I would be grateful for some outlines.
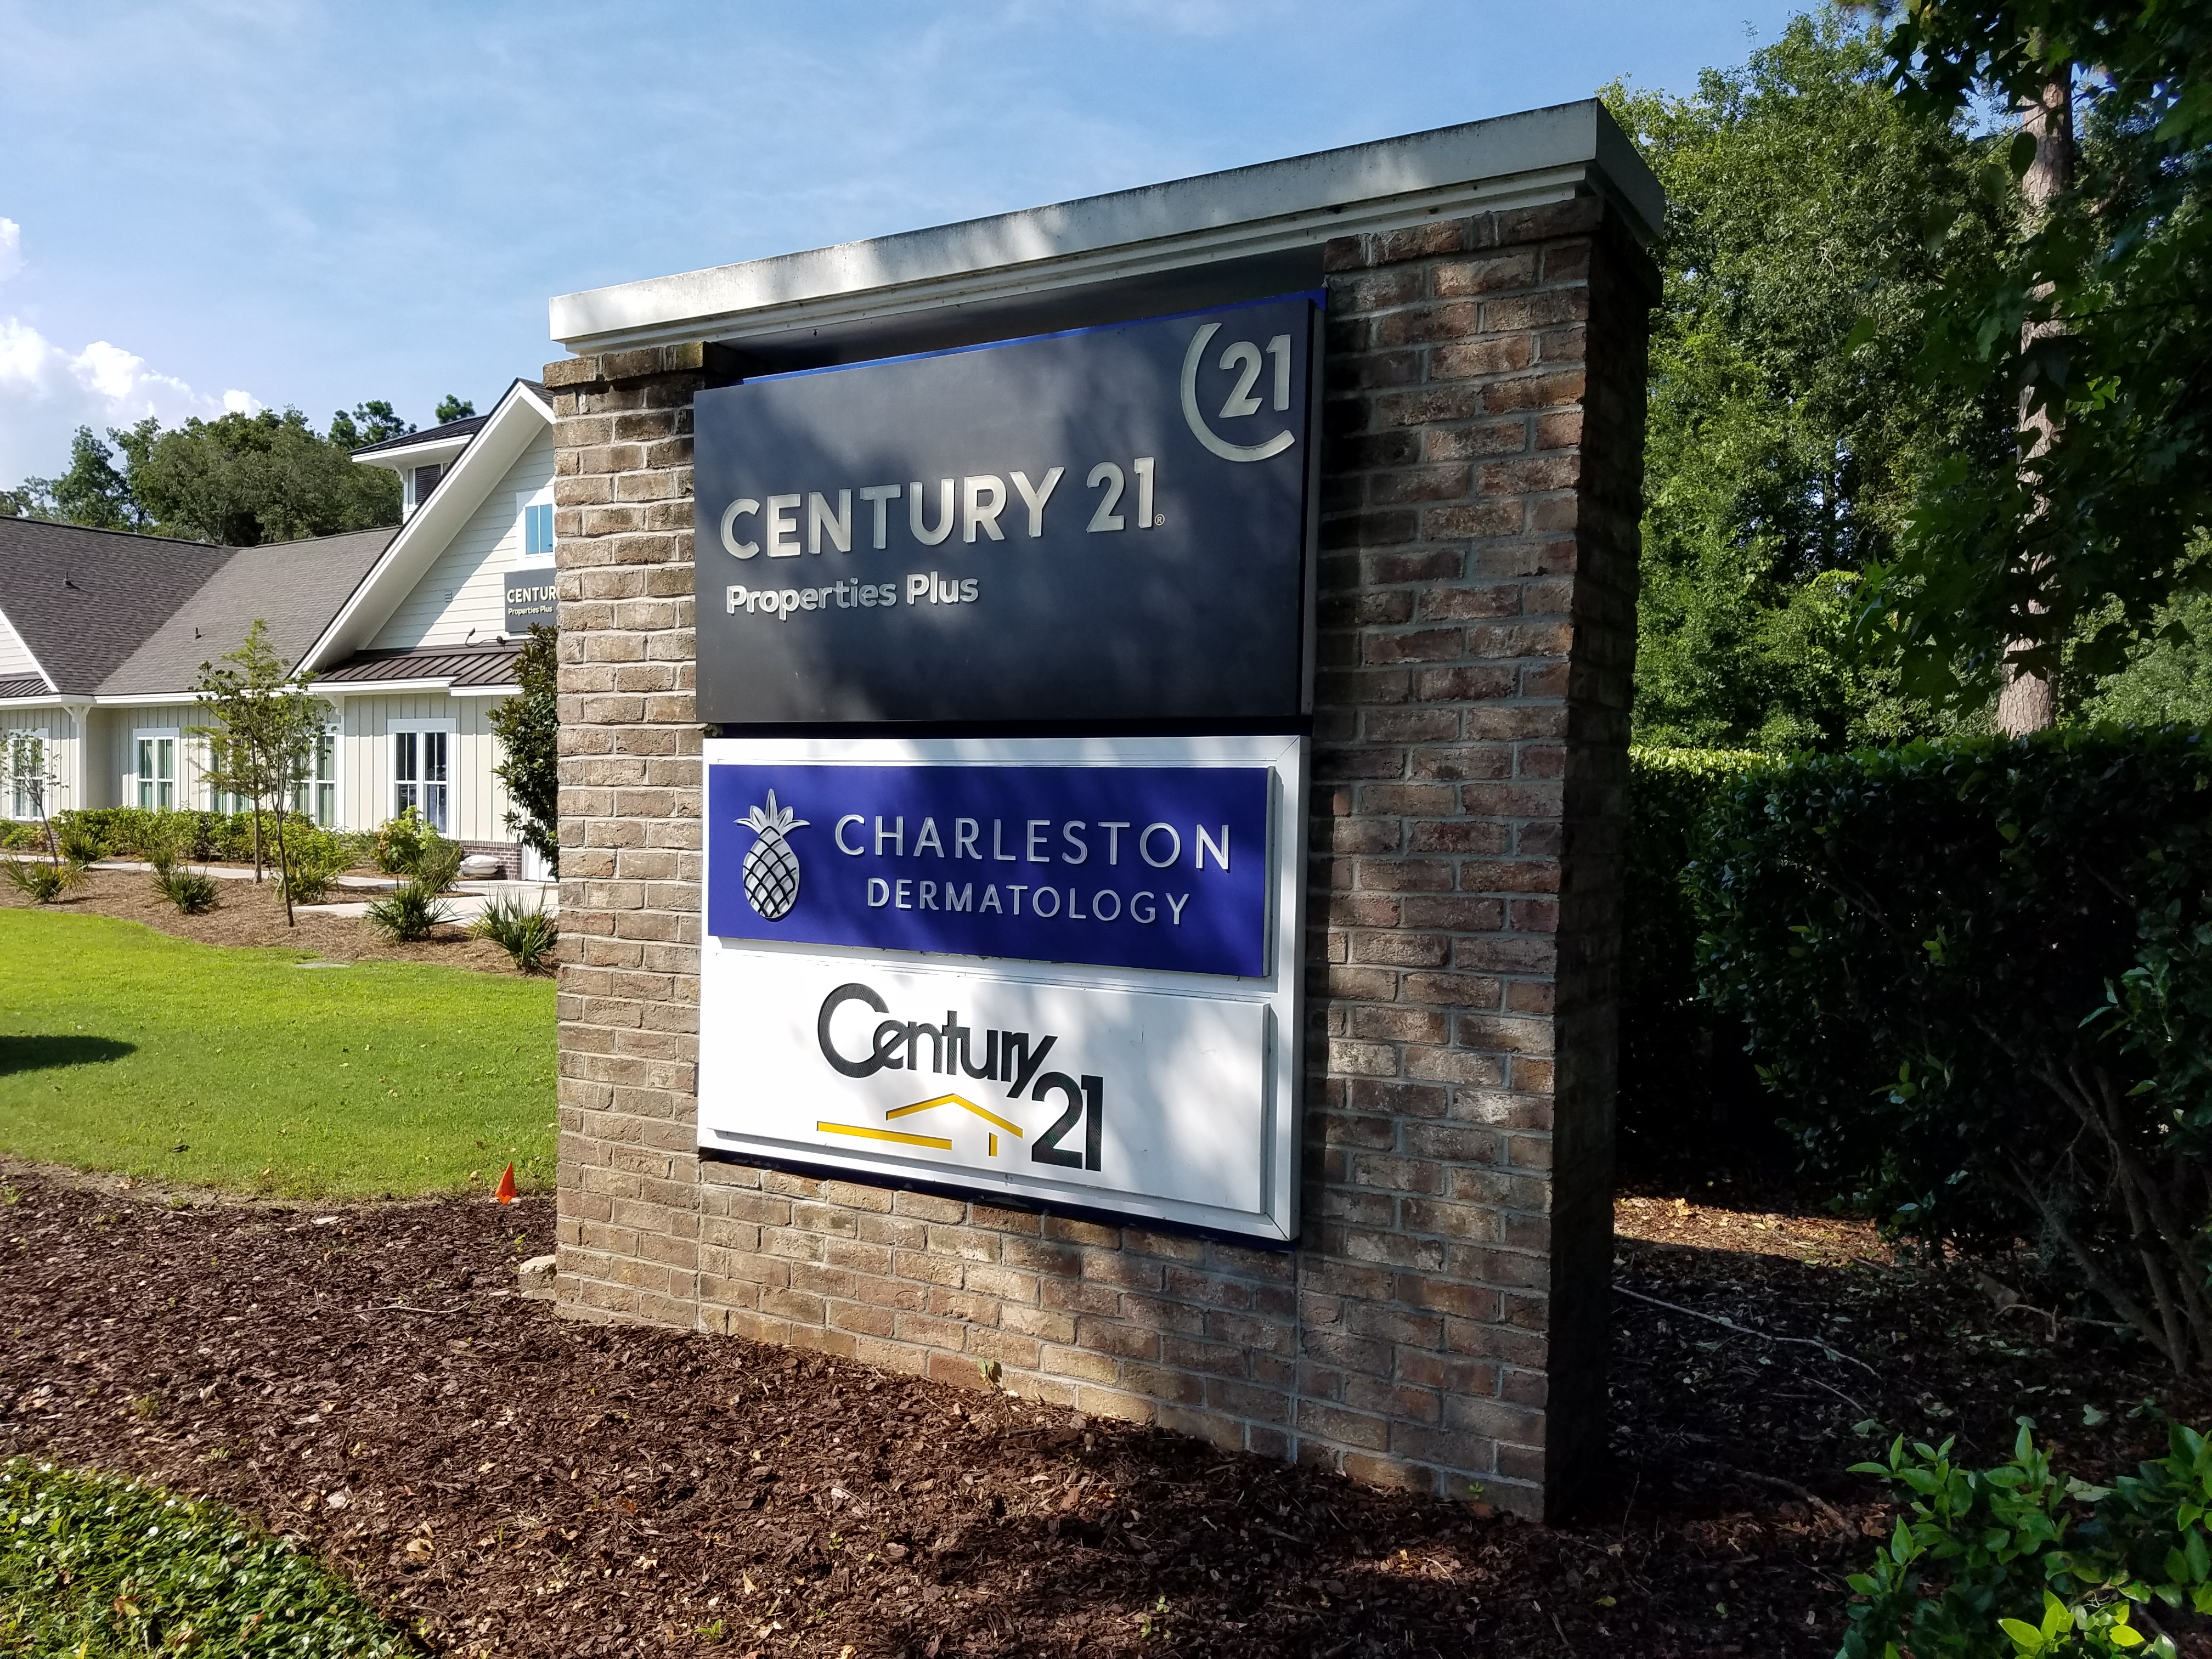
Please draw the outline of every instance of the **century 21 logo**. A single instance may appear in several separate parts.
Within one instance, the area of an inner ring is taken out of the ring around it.
[[[1097,1172],[1102,1165],[1103,1080],[1097,1076],[1042,1071],[1043,1062],[1057,1042],[1057,1036],[993,1030],[980,1031],[961,1023],[956,1011],[948,1011],[942,1025],[886,1018],[876,1026],[867,1054],[855,1059],[839,1050],[831,1031],[833,1018],[843,1005],[856,1002],[884,1015],[889,1006],[870,987],[855,982],[838,986],[826,996],[817,1016],[817,1042],[831,1068],[848,1078],[864,1079],[885,1072],[922,1073],[927,1043],[927,1069],[935,1073],[1005,1084],[1008,1100],[1064,1101],[1065,1109],[1031,1146],[1030,1162]],[[955,1150],[951,1136],[890,1127],[946,1108],[962,1110],[988,1124],[988,1156],[999,1157],[1001,1132],[1015,1141],[1029,1138],[1026,1127],[958,1093],[945,1093],[887,1109],[883,1127],[818,1121],[817,1131],[842,1137],[947,1152]],[[1082,1151],[1062,1144],[1079,1123],[1084,1130]]]
[[[1226,441],[1210,428],[1198,402],[1197,382],[1204,356],[1221,325],[1209,321],[1196,331],[1186,353],[1181,379],[1182,409],[1191,432],[1210,453],[1231,462],[1256,462],[1272,459],[1293,445],[1293,434],[1286,428],[1256,444],[1241,445]],[[1218,358],[1218,368],[1240,375],[1215,418],[1238,419],[1260,413],[1261,404],[1254,390],[1263,371],[1262,350],[1252,342],[1239,340],[1229,344]],[[1291,388],[1291,336],[1286,332],[1270,338],[1264,353],[1273,364],[1272,408],[1279,413],[1289,410]]]

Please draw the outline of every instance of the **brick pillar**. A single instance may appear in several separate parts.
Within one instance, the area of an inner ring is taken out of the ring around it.
[[[1603,1448],[1620,849],[1634,619],[1649,264],[1593,198],[1332,243],[1316,724],[1307,1249],[1301,1257],[1301,1427],[1346,1469],[1372,1479],[1457,1487],[1468,1477],[1516,1508],[1564,1502]]]
[[[1013,1391],[1410,1487],[1554,1512],[1602,1450],[1619,862],[1633,621],[1648,262],[1597,197],[1332,243],[1315,779],[1304,1237],[1290,1253],[695,1158],[699,748],[691,704],[690,410],[702,349],[674,346],[555,363],[562,647],[563,908],[560,1303],[564,1310],[793,1343],[975,1387],[988,1360]]]
[[[558,1220],[559,1301],[571,1313],[692,1327],[696,1322],[698,1215],[695,1106],[701,863],[700,735],[693,711],[690,400],[703,382],[698,346],[647,349],[555,362],[545,370],[556,414],[555,501],[559,629],[561,916]]]

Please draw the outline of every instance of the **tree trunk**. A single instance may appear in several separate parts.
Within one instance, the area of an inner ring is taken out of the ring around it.
[[[276,823],[276,837],[280,880],[279,884],[286,911],[288,927],[296,927],[289,878],[289,859],[284,836],[284,814],[283,800],[280,795]]]
[[[2021,109],[2021,130],[2036,138],[2036,155],[2022,182],[2023,228],[2031,234],[2046,221],[2053,202],[2073,185],[2074,152],[2069,64]],[[2028,672],[2009,659],[2003,665],[1996,717],[1998,728],[2008,737],[2049,728],[2057,723],[2055,689],[2049,677]],[[2033,407],[2029,386],[2024,376],[2019,399],[2016,434],[2022,461],[2032,461],[2046,453],[2058,434],[2058,418],[2048,406]],[[2063,331],[2057,322],[2031,320],[2021,326],[2021,345],[2023,357],[2039,343]],[[2012,641],[2010,651],[2027,649],[2033,642],[2023,639]],[[2047,502],[2039,499],[2034,510],[2037,519],[2047,509]],[[2051,294],[2047,283],[2034,290],[2039,298]]]

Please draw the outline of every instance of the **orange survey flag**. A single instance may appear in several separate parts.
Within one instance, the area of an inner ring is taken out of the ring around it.
[[[506,1168],[495,1190],[495,1196],[497,1202],[503,1205],[514,1202],[517,1195],[514,1166],[511,1162]]]

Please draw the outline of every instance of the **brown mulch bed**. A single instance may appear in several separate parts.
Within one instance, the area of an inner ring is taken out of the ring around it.
[[[298,912],[295,926],[288,927],[282,900],[273,882],[218,878],[219,908],[204,915],[186,915],[156,894],[147,872],[93,868],[77,888],[46,908],[66,912],[91,912],[141,922],[158,931],[207,944],[285,947],[308,951],[331,961],[422,961],[505,975],[518,972],[507,953],[493,941],[471,938],[461,925],[441,926],[429,940],[407,945],[392,944],[378,937],[358,918]],[[11,887],[0,884],[0,906],[30,908],[29,901]],[[367,890],[336,889],[333,900],[375,897]]]
[[[1726,1212],[1649,1197],[1621,1205],[1620,1286],[1819,1347],[1751,1337],[1624,1295],[1613,1370],[1615,1467],[1579,1522],[1554,1529],[1216,1450],[1176,1437],[744,1341],[566,1322],[512,1293],[516,1261],[550,1248],[550,1201],[387,1205],[330,1212],[160,1204],[8,1165],[0,1190],[0,1449],[138,1474],[232,1502],[310,1542],[434,1649],[484,1655],[1832,1655],[1842,1632],[1843,1579],[1887,1531],[1878,1491],[1842,1470],[1869,1447],[1858,1421],[1959,1436],[1968,1457],[1999,1458],[2021,1410],[2039,1418],[2068,1469],[2093,1478],[2150,1448],[2164,1377],[2138,1355],[1995,1306],[1966,1269],[1893,1263],[1863,1225],[1829,1218]]]

